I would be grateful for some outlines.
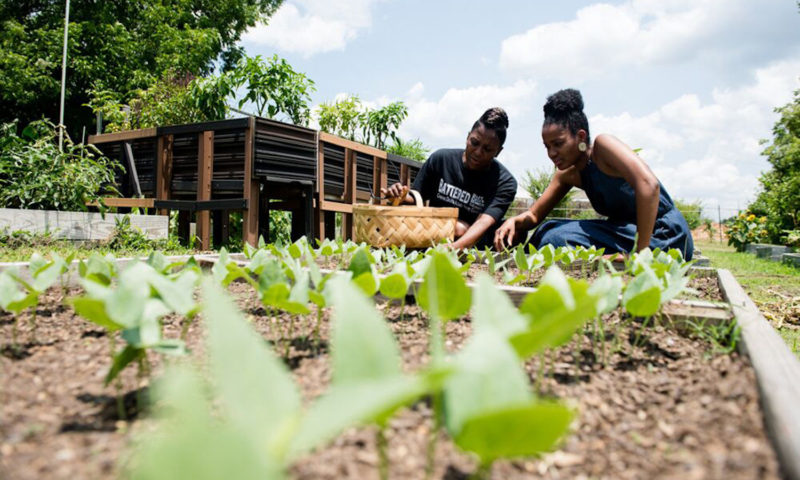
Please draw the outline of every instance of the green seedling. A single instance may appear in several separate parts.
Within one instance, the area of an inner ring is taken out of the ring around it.
[[[78,265],[79,276],[83,279],[87,279],[103,285],[110,285],[113,279],[116,278],[118,272],[115,257],[110,254],[103,256],[97,253],[92,253],[86,261],[80,261]]]
[[[373,266],[375,259],[369,252],[367,248],[359,248],[353,256],[348,267],[347,271],[351,272],[353,281],[367,296],[373,296],[378,290],[379,286],[379,282]]]
[[[445,352],[444,343],[444,323],[459,317],[469,310],[471,303],[471,292],[460,272],[452,263],[448,255],[440,252],[433,252],[430,257],[429,264],[424,274],[424,278],[416,293],[419,305],[428,312],[430,321],[430,349],[433,366],[438,367],[443,364]],[[430,434],[427,453],[426,472],[427,476],[431,476],[438,432],[442,425],[442,395],[437,393],[433,397],[433,404],[434,426]]]
[[[445,383],[446,426],[455,443],[462,449],[477,454],[480,464],[476,478],[488,478],[492,463],[497,459],[534,455],[551,449],[566,432],[574,413],[566,406],[556,403],[537,400],[529,390],[528,378],[521,366],[516,353],[500,332],[485,327],[475,334],[461,352],[453,360],[455,372]]]
[[[337,278],[329,286],[335,311],[332,339],[333,382],[330,389],[303,412],[299,393],[287,369],[235,309],[230,299],[211,281],[203,282],[205,316],[208,326],[209,378],[205,380],[188,367],[172,368],[156,388],[160,417],[155,432],[146,432],[138,440],[130,470],[132,478],[176,478],[188,473],[192,478],[209,479],[231,474],[235,478],[285,478],[289,463],[322,445],[350,426],[374,423],[384,426],[395,410],[440,387],[447,372],[429,372],[410,376],[401,373],[399,350],[391,333],[370,302],[344,278]]]
[[[15,315],[14,323],[12,329],[12,347],[17,350],[21,349],[18,342],[18,327],[21,312],[28,308],[38,304],[38,296],[31,292],[21,289],[18,280],[18,274],[12,270],[5,270],[0,273],[0,308]]]
[[[568,342],[574,333],[587,321],[597,315],[598,298],[603,295],[602,291],[590,292],[588,282],[569,278],[556,266],[551,266],[544,275],[537,289],[525,297],[519,307],[519,311],[528,317],[529,325],[527,330],[511,337],[511,343],[521,358],[526,358],[547,348],[556,347]]]
[[[110,352],[112,357],[111,366],[105,378],[106,385],[112,382],[126,367],[134,362],[138,364],[140,378],[149,374],[148,351],[174,356],[187,353],[183,340],[163,338],[160,318],[173,311],[192,317],[197,309],[192,298],[192,293],[197,280],[196,272],[188,270],[173,281],[165,277],[146,264],[136,262],[121,273],[114,288],[86,278],[82,282],[85,291],[85,295],[69,300],[76,312],[86,319],[106,329],[111,347]],[[126,345],[121,351],[117,352],[115,332],[119,332]],[[121,396],[118,395],[118,406],[122,418],[125,414],[121,404]]]
[[[379,289],[380,293],[391,300],[398,300],[401,312],[401,321],[404,320],[406,298],[410,286],[409,267],[405,262],[397,262],[392,273],[381,278]]]

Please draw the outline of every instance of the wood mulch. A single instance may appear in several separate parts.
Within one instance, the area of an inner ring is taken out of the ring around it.
[[[562,399],[576,406],[579,413],[571,434],[557,451],[538,458],[496,462],[491,474],[493,479],[554,478],[631,478],[732,479],[779,478],[779,466],[764,429],[753,371],[747,359],[737,354],[714,354],[708,341],[679,335],[665,324],[642,329],[640,323],[613,313],[604,319],[607,326],[606,357],[603,361],[603,342],[586,331],[566,347],[524,363],[533,385],[544,396]],[[38,307],[35,336],[28,322],[31,314],[24,312],[20,319],[20,349],[11,346],[12,314],[0,313],[0,479],[102,479],[118,477],[120,460],[127,450],[133,433],[147,427],[147,415],[137,410],[137,397],[146,395],[148,379],[138,379],[134,368],[122,373],[120,390],[127,408],[126,420],[118,418],[115,386],[103,387],[103,379],[109,367],[109,339],[100,328],[76,316],[62,301],[80,291],[52,289]],[[288,315],[269,316],[246,284],[232,284],[230,290],[256,330],[273,343],[276,352],[284,356],[307,402],[322,393],[330,381],[330,363],[325,349],[327,337],[327,311],[322,328],[321,352],[310,338],[316,316],[294,319],[291,338]],[[289,473],[295,479],[378,479],[378,462],[374,428],[368,427],[347,430],[325,448],[295,463]],[[432,423],[429,404],[424,400],[396,414],[387,431],[391,478],[404,479],[424,478],[427,440]],[[428,334],[426,315],[415,305],[406,306],[404,320],[399,305],[377,304],[400,343],[405,371],[415,371],[428,362]],[[466,479],[476,468],[474,459],[458,450],[443,433],[437,445],[434,479]],[[447,349],[457,352],[472,333],[468,317],[446,324]],[[201,320],[190,327],[187,340],[195,358],[203,355]],[[692,281],[700,297],[714,298],[715,280]],[[177,337],[181,327],[179,318],[165,318],[166,336]],[[151,356],[155,375],[163,369],[161,357]]]

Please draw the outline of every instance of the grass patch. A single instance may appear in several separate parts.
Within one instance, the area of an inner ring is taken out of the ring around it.
[[[698,242],[696,245],[703,255],[709,258],[712,267],[728,269],[736,278],[750,297],[757,305],[762,313],[773,325],[798,357],[800,357],[800,268],[764,259],[758,258],[753,254],[737,252],[731,247],[714,242]]]
[[[197,253],[195,249],[183,246],[175,239],[151,240],[147,238],[141,233],[128,230],[118,230],[107,240],[96,242],[74,242],[67,240],[59,239],[47,234],[32,234],[24,232],[0,233],[0,262],[9,262],[28,261],[33,253],[37,252],[49,259],[53,253],[65,258],[73,254],[77,260],[87,258],[93,253],[99,253],[103,255],[110,253],[117,257],[147,257],[153,251],[159,250],[166,255],[183,255]]]

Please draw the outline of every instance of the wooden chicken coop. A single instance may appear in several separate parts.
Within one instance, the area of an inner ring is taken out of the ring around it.
[[[269,210],[283,210],[292,212],[292,240],[303,236],[322,238],[335,236],[335,215],[342,214],[342,236],[352,238],[352,206],[356,203],[365,203],[380,195],[380,189],[397,181],[411,185],[420,167],[420,163],[327,133],[259,117],[251,116],[236,119],[127,131],[89,136],[89,141],[110,158],[118,160],[124,169],[116,178],[117,186],[123,197],[105,200],[108,206],[153,208],[160,214],[179,211],[179,234],[188,239],[190,222],[194,216],[197,237],[203,249],[221,245],[228,238],[231,212],[240,211],[243,217],[242,234],[244,240],[255,246],[260,235],[269,239]]]

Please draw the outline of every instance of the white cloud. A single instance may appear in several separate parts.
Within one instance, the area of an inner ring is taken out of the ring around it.
[[[705,0],[701,2],[684,0],[631,0],[617,5],[596,4],[577,10],[575,20],[541,25],[505,39],[501,45],[500,65],[505,71],[527,75],[565,77],[578,81],[607,72],[702,59],[739,66],[747,59],[760,61],[780,55],[782,50],[797,47],[795,9],[783,2],[768,0],[759,4],[759,15],[753,18],[750,0]]]
[[[432,100],[422,97],[424,87],[420,82],[413,86],[406,101],[409,108],[409,116],[401,127],[399,134],[404,138],[421,138],[426,145],[442,146],[446,145],[459,146],[463,143],[472,124],[488,108],[498,106],[505,109],[509,117],[509,132],[513,132],[515,127],[520,127],[519,117],[529,110],[529,106],[536,103],[534,99],[537,89],[536,82],[520,80],[508,86],[486,85],[460,89],[454,88],[449,89],[438,100]]]
[[[378,0],[342,0],[335,2],[320,0],[292,0],[286,2],[270,19],[268,24],[261,24],[251,29],[244,35],[243,40],[258,45],[270,46],[286,52],[299,53],[307,57],[319,53],[344,49],[347,44],[358,36],[359,32],[370,27],[372,23],[372,7]]]
[[[593,135],[604,132],[613,133],[631,146],[644,148],[640,154],[648,163],[673,197],[689,200],[702,200],[709,208],[721,204],[724,209],[744,208],[755,196],[758,186],[758,176],[770,166],[760,154],[763,148],[758,141],[763,138],[771,138],[771,128],[777,118],[773,108],[790,102],[792,92],[799,87],[800,59],[775,63],[756,71],[753,83],[734,89],[715,89],[712,93],[712,101],[704,104],[696,95],[683,95],[648,114],[637,117],[626,113],[611,117],[600,115],[590,118]],[[723,216],[730,215],[731,211],[723,211]]]

